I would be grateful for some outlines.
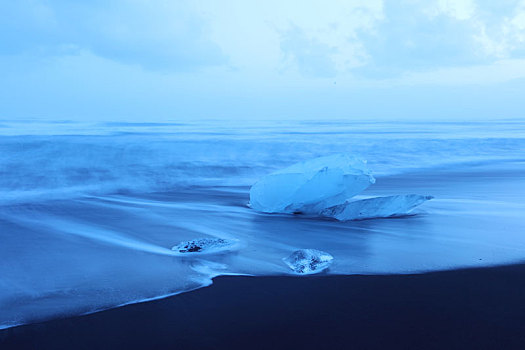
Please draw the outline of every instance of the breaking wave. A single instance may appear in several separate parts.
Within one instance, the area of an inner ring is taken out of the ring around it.
[[[249,186],[265,174],[299,161],[323,155],[343,152],[357,155],[367,160],[375,176],[384,176],[440,168],[458,169],[500,162],[525,162],[525,135],[517,133],[515,124],[499,124],[488,134],[475,123],[453,124],[408,124],[363,123],[343,124],[309,123],[271,126],[261,125],[221,127],[215,124],[143,123],[113,123],[86,125],[71,123],[46,125],[48,129],[33,123],[7,123],[0,131],[0,203],[24,202],[41,199],[68,198],[84,195],[118,193],[144,193],[172,191],[182,187],[217,186]],[[37,129],[52,130],[60,135],[35,135]]]

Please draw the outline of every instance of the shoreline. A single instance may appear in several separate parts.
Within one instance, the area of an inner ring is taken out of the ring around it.
[[[145,349],[214,349],[229,348],[259,349],[370,348],[444,348],[511,349],[525,348],[525,263],[511,265],[454,270],[404,275],[330,275],[257,277],[245,276],[222,276],[213,278],[213,285],[161,299],[137,303],[84,315],[7,328],[0,331],[0,349]]]

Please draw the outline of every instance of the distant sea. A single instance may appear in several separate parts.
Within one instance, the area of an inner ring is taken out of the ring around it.
[[[525,261],[525,120],[469,122],[274,121],[209,121],[174,123],[84,123],[64,121],[49,122],[0,120],[0,329],[65,316],[83,314],[131,303],[160,298],[206,286],[218,275],[294,275],[282,260],[296,249],[312,247],[334,255],[333,265],[323,274],[399,274],[507,264]],[[362,194],[375,196],[412,193],[435,196],[413,215],[401,218],[341,222],[292,216],[260,214],[247,207],[250,186],[262,176],[296,162],[335,153],[346,153],[365,159],[378,181]],[[239,249],[219,254],[175,256],[170,248],[182,241],[207,237],[238,239]]]

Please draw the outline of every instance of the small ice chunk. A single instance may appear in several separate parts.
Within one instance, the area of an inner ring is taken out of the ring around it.
[[[337,154],[330,156],[322,157],[298,163],[287,168],[273,173],[264,177],[252,186],[250,190],[250,203],[252,208],[258,211],[268,213],[294,213],[299,212],[309,214],[317,214],[323,209],[344,203],[348,199],[359,193],[375,182],[367,166],[365,161],[350,156],[346,154]]]
[[[407,195],[399,195],[383,197],[377,197],[359,200],[354,200],[338,205],[326,209],[321,212],[321,216],[334,218],[341,221],[366,219],[375,218],[382,218],[403,216],[410,214],[417,206],[434,197],[413,194]]]
[[[318,273],[324,270],[329,267],[333,260],[333,256],[328,253],[319,250],[311,249],[302,249],[294,252],[288,257],[282,260],[295,272],[299,274],[313,274]]]
[[[233,247],[237,242],[233,240],[231,240],[220,238],[201,238],[182,242],[172,248],[172,250],[181,253],[204,253],[217,252],[227,250]]]

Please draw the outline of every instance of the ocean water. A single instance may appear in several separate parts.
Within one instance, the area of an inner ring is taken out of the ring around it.
[[[225,274],[271,275],[294,274],[282,260],[297,249],[312,248],[329,252],[335,259],[326,274],[372,274],[409,273],[519,262],[525,260],[525,120],[472,122],[246,121],[234,123],[215,121],[176,123],[97,123],[14,121],[2,120],[0,129],[0,328],[65,316],[88,313],[125,304],[163,297],[209,285],[212,277]],[[377,181],[362,194],[376,196],[412,193],[435,196],[413,215],[401,218],[341,222],[284,215],[259,214],[248,207],[250,185],[266,174],[299,161],[335,153],[347,153],[366,159]],[[236,248],[219,254],[174,255],[170,248],[183,240],[213,237],[239,240]]]

